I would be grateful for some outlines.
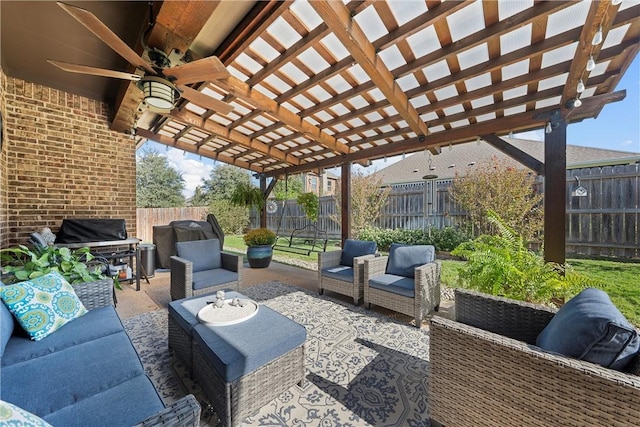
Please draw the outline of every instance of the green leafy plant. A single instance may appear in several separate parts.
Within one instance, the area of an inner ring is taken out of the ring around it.
[[[258,228],[250,230],[244,235],[243,240],[247,246],[266,245],[271,245],[275,243],[276,239],[276,234],[272,231],[266,228]]]
[[[451,251],[460,244],[469,240],[468,234],[458,228],[450,227],[446,227],[442,229],[417,229],[413,230],[401,229],[385,229],[372,227],[368,227],[361,230],[358,234],[358,239],[374,241],[376,242],[380,250],[387,251],[392,243],[432,245],[439,251]]]
[[[297,198],[297,202],[301,207],[307,218],[314,222],[317,221],[319,212],[319,201],[318,197],[315,193],[309,192],[300,194]]]
[[[541,255],[527,248],[525,238],[508,225],[494,211],[489,211],[487,219],[498,231],[498,235],[482,235],[472,241],[462,243],[451,254],[465,258],[467,262],[459,270],[459,285],[486,293],[519,300],[550,305],[561,303],[586,287],[602,287],[598,282],[576,273],[569,265],[561,265],[545,262]]]
[[[74,284],[90,282],[107,278],[101,271],[100,265],[89,265],[95,258],[87,248],[72,250],[68,248],[51,246],[41,249],[31,249],[23,245],[17,247],[0,250],[0,257],[3,267],[3,272],[9,274],[3,280],[12,283],[33,279],[53,271],[60,273],[69,283]]]
[[[231,204],[238,206],[254,207],[259,210],[261,209],[265,202],[265,197],[261,190],[257,187],[249,183],[241,182],[238,183],[233,192],[230,199]]]

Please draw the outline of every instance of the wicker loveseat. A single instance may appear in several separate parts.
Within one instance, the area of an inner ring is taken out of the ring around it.
[[[43,419],[53,426],[198,426],[201,407],[193,395],[186,396],[166,408],[146,373],[134,348],[113,306],[113,281],[108,280],[74,285],[74,291],[88,312],[65,325],[40,341],[32,341],[13,319],[4,302],[0,301],[0,400],[7,403],[0,403],[0,425],[18,425],[22,411],[26,411]]]
[[[457,426],[592,426],[636,426],[640,417],[640,364],[637,356],[630,368],[631,373],[624,373],[579,360],[543,351],[534,345],[538,336],[555,314],[554,310],[544,307],[464,290],[456,290],[455,321],[435,316],[430,321],[430,356],[429,407],[432,425]]]

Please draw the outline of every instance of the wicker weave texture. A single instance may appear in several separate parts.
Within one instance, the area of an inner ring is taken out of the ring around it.
[[[75,284],[73,286],[74,291],[86,309],[90,310],[96,308],[110,305],[114,306],[113,291],[113,279],[104,279],[98,281]]]
[[[358,257],[354,257],[353,262],[354,273],[353,282],[336,279],[322,275],[322,270],[326,268],[336,267],[340,265],[341,258],[342,254],[342,250],[337,250],[318,254],[318,291],[321,295],[325,289],[326,290],[344,295],[352,297],[355,305],[358,305],[364,294],[364,259],[375,258],[375,255],[366,255]]]
[[[430,321],[430,366],[429,393],[430,417],[446,426],[538,426],[542,425],[565,426],[637,426],[640,415],[640,377],[611,370],[586,362],[544,352],[530,344],[458,322],[435,316]],[[499,321],[495,312],[496,297],[486,297],[486,308],[476,307],[478,313],[486,313],[480,317],[489,318],[490,327]],[[533,321],[534,326],[545,322],[550,312],[545,308],[537,310],[527,303],[511,302],[524,308],[532,318],[537,313],[543,320]],[[500,310],[505,316],[504,322],[511,322],[513,310]],[[480,294],[470,299],[473,304],[483,304]],[[456,313],[459,304],[464,305],[469,301],[456,300]]]
[[[168,317],[168,345],[171,350],[173,350],[175,356],[186,368],[190,375],[192,375],[192,342],[191,333],[183,330],[179,325],[177,321],[169,314]]]
[[[414,287],[414,297],[408,297],[369,286],[369,280],[378,275],[384,274],[388,260],[387,256],[364,260],[364,298],[365,306],[368,307],[372,304],[403,314],[414,317],[417,328],[421,328],[423,318],[430,312],[438,309],[440,302],[440,290],[441,262],[435,261],[415,268]]]
[[[153,426],[174,427],[197,427],[200,423],[200,417],[201,407],[194,396],[190,394],[178,400],[160,412],[135,425],[134,427],[148,427]]]
[[[238,280],[196,290],[193,289],[193,263],[177,256],[170,257],[170,292],[172,300],[187,298],[194,296],[202,295],[225,289],[239,290],[241,285],[242,272],[243,264],[241,256],[225,253],[221,253],[222,268],[231,271],[238,273]]]
[[[203,351],[211,351],[207,349],[201,349],[194,340],[193,345],[193,378],[199,384],[221,420],[223,425],[227,427],[238,426],[247,417],[255,413],[263,406],[296,384],[302,383],[305,371],[304,364],[304,344],[298,347],[243,377],[231,383],[226,383],[216,370],[212,368],[203,355]]]

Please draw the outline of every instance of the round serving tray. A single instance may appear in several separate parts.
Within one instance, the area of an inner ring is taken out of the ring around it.
[[[215,304],[208,304],[198,312],[197,317],[199,322],[213,326],[222,326],[236,324],[248,320],[257,314],[259,307],[255,301],[248,299],[240,299],[245,303],[244,307],[234,306],[230,305],[233,299],[226,299],[224,307],[218,308],[213,305]]]

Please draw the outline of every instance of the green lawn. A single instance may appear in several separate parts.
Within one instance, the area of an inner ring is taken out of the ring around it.
[[[614,303],[630,322],[640,328],[640,263],[631,263],[581,259],[569,259],[568,262],[577,272],[596,279],[602,283],[602,289],[606,291]],[[457,270],[463,261],[443,260],[442,284],[453,288],[457,286]],[[297,260],[309,262],[317,262],[317,253],[313,253],[309,256],[283,251],[275,249],[273,258],[280,262],[298,265],[293,261],[288,262],[288,260]],[[247,250],[241,236],[233,235],[225,237],[225,249],[231,251],[242,253]],[[326,250],[330,250],[336,247],[336,241],[331,241]]]

